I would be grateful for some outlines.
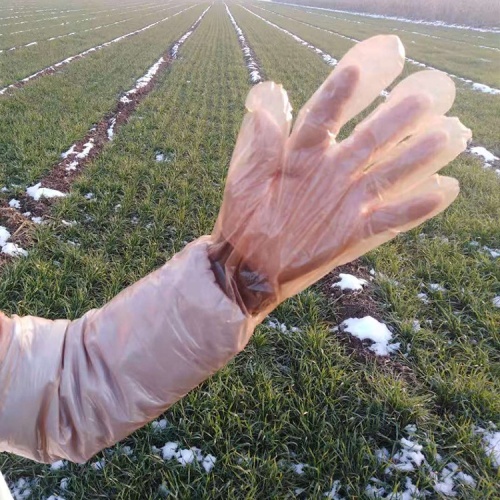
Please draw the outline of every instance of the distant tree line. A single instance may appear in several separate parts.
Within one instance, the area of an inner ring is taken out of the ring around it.
[[[345,10],[404,17],[414,19],[421,19],[429,21],[441,20],[447,22],[479,27],[491,27],[500,25],[500,0],[274,0],[278,2],[282,1],[292,3]]]

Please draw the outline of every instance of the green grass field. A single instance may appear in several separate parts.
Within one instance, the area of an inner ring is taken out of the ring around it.
[[[459,199],[439,217],[385,245],[343,270],[370,281],[357,295],[332,288],[338,269],[322,283],[283,303],[255,333],[247,349],[229,365],[166,412],[163,428],[146,427],[84,465],[65,464],[59,469],[0,453],[0,468],[18,498],[112,499],[201,498],[389,498],[393,499],[441,498],[500,499],[500,460],[487,445],[486,436],[500,436],[500,305],[493,302],[500,294],[500,212],[500,160],[483,169],[482,159],[465,152],[444,170],[461,181]],[[21,228],[27,257],[0,258],[0,310],[13,314],[76,318],[91,308],[101,306],[128,285],[159,266],[191,240],[211,232],[220,204],[227,170],[251,84],[238,39],[223,3],[58,0],[18,3],[0,0],[0,18],[18,15],[26,18],[0,20],[0,24],[30,20],[18,30],[47,24],[47,29],[0,37],[0,49],[71,32],[73,27],[55,26],[56,21],[30,22],[48,17],[51,11],[26,17],[36,9],[83,10],[64,14],[77,21],[107,8],[97,19],[74,25],[75,31],[132,18],[124,23],[0,54],[0,86],[8,85],[48,65],[194,5],[191,9],[150,29],[102,49],[0,97],[0,189],[0,226],[9,226],[6,205],[50,172],[62,153],[112,110],[115,102],[184,33],[210,4],[211,8],[180,50],[180,55],[157,80],[153,90],[71,186],[70,195],[52,203],[44,224],[33,224],[28,217]],[[265,2],[227,3],[265,77],[284,84],[297,111],[332,69],[316,53],[258,17],[253,12],[339,59],[355,43],[338,35],[362,39],[378,33],[397,33],[403,40],[409,57],[487,86],[500,87],[500,53],[480,46],[500,47],[500,35],[457,30],[367,19],[321,13]],[[473,142],[500,157],[500,96],[475,91],[469,84],[457,81],[457,100],[452,112],[473,130]],[[400,348],[388,357],[375,356],[370,346],[337,329],[345,319],[369,314],[388,325]],[[209,473],[198,462],[185,466],[174,460],[164,460],[160,450],[169,441],[217,458]],[[163,152],[168,161],[156,162],[156,153]],[[408,63],[404,75],[419,69]],[[409,35],[408,30],[440,37]],[[17,30],[11,26],[0,29],[1,34]]]

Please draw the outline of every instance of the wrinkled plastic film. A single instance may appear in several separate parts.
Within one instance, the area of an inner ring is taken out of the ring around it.
[[[230,167],[221,211],[213,233],[214,245],[210,254],[219,282],[228,295],[236,300],[248,314],[261,319],[282,301],[306,288],[337,266],[353,260],[399,234],[416,226],[445,209],[458,195],[459,188],[456,180],[437,176],[438,171],[465,149],[471,134],[457,119],[445,117],[455,98],[455,86],[448,76],[438,71],[425,71],[411,75],[394,87],[386,101],[357,126],[350,137],[338,143],[335,139],[341,127],[375,100],[379,95],[402,71],[405,51],[396,36],[378,36],[358,44],[350,50],[300,112],[290,135],[291,120],[286,92],[277,84],[266,82],[253,87],[247,100],[247,109]]]
[[[190,245],[161,268],[125,290],[101,309],[90,311],[77,321],[54,321],[30,317],[0,317],[0,451],[7,451],[39,461],[50,462],[60,459],[83,462],[102,449],[115,443],[156,417],[219,369],[244,348],[254,328],[254,323],[241,312],[240,308],[225,295],[215,281],[207,256],[208,236]]]

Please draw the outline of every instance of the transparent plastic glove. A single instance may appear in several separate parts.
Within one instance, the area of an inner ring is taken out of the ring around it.
[[[336,144],[335,137],[342,126],[368,105],[400,72],[404,61],[401,44],[395,36],[376,37],[354,47],[301,111],[290,135],[291,113],[285,91],[271,82],[253,88],[247,100],[248,111],[233,155],[222,208],[211,238],[205,236],[192,243],[162,267],[120,293],[100,309],[91,311],[74,321],[0,315],[0,449],[48,463],[63,458],[82,463],[102,449],[113,444],[156,417],[215,372],[245,347],[257,323],[278,303],[308,286],[334,267],[351,260],[444,209],[458,195],[458,182],[434,174],[464,149],[470,134],[456,119],[443,117],[454,99],[454,84],[439,72],[416,73],[397,86],[386,101],[345,140]]]
[[[291,110],[286,93],[282,87],[271,82],[262,83],[252,89],[246,101],[247,110],[231,162],[221,210],[212,236],[214,241],[210,254],[219,284],[249,314],[262,318],[280,302],[306,288],[335,267],[355,259],[397,235],[416,226],[445,209],[457,196],[460,187],[455,179],[436,175],[437,171],[463,151],[471,134],[457,119],[444,117],[454,101],[455,87],[450,78],[439,71],[424,71],[411,75],[396,86],[383,104],[357,126],[347,139],[337,142],[336,137],[343,126],[376,99],[380,94],[401,72],[404,61],[404,50],[397,36],[378,36],[360,43],[350,50],[300,112],[291,133]]]

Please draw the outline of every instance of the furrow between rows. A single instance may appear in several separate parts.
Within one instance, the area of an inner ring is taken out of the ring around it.
[[[283,28],[248,9],[242,5],[242,8],[251,14],[260,19],[269,25],[293,38],[297,42],[304,46],[305,46],[317,54],[321,56],[324,61],[331,66],[335,66],[338,62],[336,58],[317,47],[304,40],[291,32]]]

